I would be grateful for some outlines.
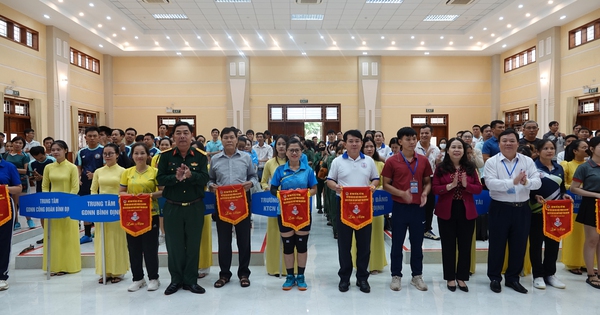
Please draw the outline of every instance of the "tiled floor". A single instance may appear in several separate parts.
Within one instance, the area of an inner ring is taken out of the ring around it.
[[[217,278],[218,267],[213,267],[209,276],[198,283],[208,289],[205,295],[196,295],[183,290],[171,296],[166,296],[162,294],[169,282],[168,268],[160,268],[161,288],[156,293],[143,290],[133,293],[126,292],[132,275],[126,275],[126,280],[118,284],[99,285],[93,268],[83,269],[81,273],[52,278],[48,282],[41,270],[14,269],[14,256],[39,237],[13,245],[10,273],[10,290],[0,292],[0,315],[19,314],[87,314],[174,314],[179,313],[202,314],[467,314],[598,314],[598,299],[600,291],[586,284],[584,276],[576,276],[565,271],[563,265],[559,262],[557,276],[568,286],[564,291],[550,287],[545,290],[533,289],[531,276],[523,277],[520,282],[530,291],[526,296],[504,287],[500,295],[490,291],[485,264],[478,264],[477,271],[469,283],[470,293],[447,291],[440,264],[424,264],[424,278],[430,290],[424,292],[419,291],[409,284],[410,280],[407,276],[402,280],[402,291],[396,292],[389,290],[389,266],[385,268],[384,273],[368,278],[372,288],[371,294],[363,294],[354,285],[348,293],[340,293],[337,288],[338,278],[337,246],[323,216],[315,214],[309,245],[309,259],[306,272],[308,291],[302,292],[295,289],[287,292],[281,290],[283,279],[267,275],[263,266],[251,267],[252,273],[251,277],[252,285],[248,288],[241,288],[235,280],[220,289],[216,289],[211,285]],[[259,250],[264,234],[263,218],[255,217],[255,228],[253,234],[253,250]],[[434,249],[437,242],[426,240],[424,246]],[[410,266],[405,264],[405,270],[408,275]],[[212,241],[216,244],[216,234]]]

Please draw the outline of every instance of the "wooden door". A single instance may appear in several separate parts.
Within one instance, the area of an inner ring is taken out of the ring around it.
[[[24,129],[31,128],[31,124],[30,119],[26,118],[19,118],[15,117],[5,116],[4,121],[5,130],[4,132],[6,136],[6,141],[12,140],[13,137],[18,136],[24,137]]]
[[[441,138],[449,139],[448,131],[448,127],[449,123],[447,114],[443,114],[435,115],[411,115],[411,127],[419,133],[420,128],[424,125],[428,125],[432,126],[433,130],[432,135],[432,141],[436,146]]]

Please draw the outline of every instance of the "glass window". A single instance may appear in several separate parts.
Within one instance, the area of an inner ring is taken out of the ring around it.
[[[7,25],[6,21],[0,20],[0,36],[6,37],[7,35]]]
[[[523,54],[523,65],[527,65],[528,58],[527,57],[527,52]]]
[[[422,124],[426,124],[427,122],[427,118],[425,117],[413,117],[412,125],[413,123],[413,125]]]
[[[15,25],[14,27],[13,36],[14,40],[18,42],[22,41],[21,40],[20,36],[21,32],[21,30],[19,26]]]
[[[20,104],[15,104],[15,113],[21,115],[25,115],[25,106]]]
[[[532,50],[531,58],[531,62],[535,62],[536,60],[536,51],[535,46]]]
[[[583,104],[583,112],[586,113],[593,112],[594,110],[594,102],[592,101],[590,101]]]
[[[326,120],[337,120],[339,119],[338,114],[338,108],[336,107],[326,107]]]
[[[281,107],[272,107],[271,110],[271,120],[283,120],[283,108]]]
[[[581,45],[582,39],[581,37],[582,33],[581,35],[581,30],[580,30],[576,32],[575,33],[575,46],[577,46]]]
[[[29,32],[27,32],[26,35],[26,45],[30,47],[32,47],[33,43],[33,34]]]
[[[592,25],[587,27],[587,41],[595,40],[593,39],[595,38],[594,31],[594,25]]]
[[[175,125],[176,121],[176,119],[168,118],[164,118],[161,123],[166,125],[171,126]]]
[[[186,122],[192,126],[196,125],[195,124],[195,119],[187,118],[183,118],[179,120],[182,122]]]
[[[432,124],[445,124],[445,119],[442,117],[437,117],[433,118],[433,117],[430,119],[431,123]]]

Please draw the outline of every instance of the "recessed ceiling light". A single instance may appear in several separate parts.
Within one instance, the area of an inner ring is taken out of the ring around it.
[[[333,41],[332,43],[333,45],[337,45],[336,41]]]
[[[79,16],[83,17],[84,15],[84,13],[83,12],[79,12]]]
[[[521,4],[517,7],[519,8],[523,8],[523,4]]]
[[[90,8],[91,7],[94,7],[94,3],[89,3]]]
[[[427,15],[423,21],[428,21],[426,22],[433,21],[431,22],[446,21],[452,21],[456,20],[459,16],[460,15]]]
[[[381,36],[381,39],[385,39],[385,36]]]
[[[293,36],[291,35],[288,37],[291,39],[293,39]]]
[[[100,28],[102,28],[103,25],[101,24],[96,25]]]
[[[249,45],[249,42],[245,40],[244,39],[244,43],[247,45]]]
[[[259,37],[258,35],[259,39],[261,39],[262,41],[263,37],[259,35]]]
[[[102,44],[98,44],[100,45],[98,46],[102,48],[104,46]]]
[[[511,28],[513,26],[511,24],[507,24],[507,28]]]
[[[322,20],[324,19],[324,15],[322,14],[292,14],[291,19],[292,20],[300,21],[298,20],[307,21],[311,21]]]
[[[444,36],[440,36],[440,39],[444,39]]]
[[[366,0],[366,3],[369,4],[399,4],[403,3],[404,0]]]
[[[278,46],[278,42],[276,41],[273,42],[275,46]]]
[[[504,18],[503,17],[499,17],[499,20],[503,20]]]
[[[115,37],[118,35],[115,33],[113,33],[112,36]]]
[[[174,14],[168,13],[170,14],[152,14],[155,19],[158,20],[188,20],[188,17],[184,14]]]
[[[168,36],[166,36],[166,39],[170,39],[170,37]]]
[[[136,36],[135,35],[134,39],[138,39],[140,37]]]
[[[392,41],[391,44],[394,45],[397,43],[394,41]]]
[[[411,39],[414,39],[416,37],[412,36],[411,35]]]
[[[129,46],[129,43],[127,42],[124,43],[125,46]]]
[[[423,41],[421,41],[420,44],[423,45],[426,43]]]
[[[425,55],[429,55],[429,52],[424,52]]]
[[[362,45],[366,45],[366,41],[362,41]]]
[[[483,30],[486,31],[487,29],[487,27],[484,27]]]
[[[351,36],[351,39],[355,39],[355,36]]]
[[[449,45],[453,45],[453,44],[452,40],[450,43],[449,41]]]
[[[111,20],[111,17],[109,16],[106,17],[107,20]]]
[[[189,44],[186,40],[185,45],[188,46],[189,46]]]
[[[473,39],[473,36],[470,36],[469,39]]]
[[[530,13],[526,13],[526,17],[530,17]]]
[[[64,0],[58,0],[59,3],[63,3]]]
[[[239,54],[239,55],[244,56],[245,55],[244,52],[240,51]]]
[[[155,45],[159,45],[159,42],[157,41],[155,41]]]
[[[228,35],[228,39],[232,39],[232,36]]]
[[[322,35],[319,37],[322,39],[324,39],[324,36]]]
[[[495,37],[495,34],[493,33],[490,35],[493,37]]]
[[[50,16],[46,14],[45,13],[44,18],[49,19],[50,17]]]
[[[214,41],[214,45],[219,45],[218,41]]]
[[[502,48],[504,48],[508,45],[504,44],[503,43]]]
[[[369,53],[365,52],[362,52],[363,55],[367,55]]]
[[[548,4],[553,4],[553,2],[554,1],[550,0],[548,2]]]
[[[477,42],[477,45],[481,45],[481,42]]]
[[[302,52],[302,56],[303,54],[304,56],[308,54],[306,52]]]
[[[197,39],[201,39],[201,36],[197,36]]]
[[[220,3],[247,3],[252,1],[250,0],[215,0],[215,2]]]
[[[183,54],[180,52],[176,52],[177,55],[181,56]]]
[[[126,30],[126,27],[124,27],[120,28],[124,31]]]
[[[561,20],[566,18],[566,15],[565,17],[564,15],[560,17]]]

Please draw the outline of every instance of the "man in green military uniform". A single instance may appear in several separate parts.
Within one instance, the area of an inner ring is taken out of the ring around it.
[[[164,186],[163,196],[166,200],[164,208],[164,226],[167,237],[166,242],[168,253],[168,267],[171,277],[171,282],[165,291],[165,295],[173,294],[181,288],[200,294],[205,293],[205,289],[197,284],[197,272],[199,257],[199,250],[204,217],[205,206],[203,200],[205,187],[209,179],[207,167],[207,157],[205,152],[191,147],[192,139],[192,127],[186,122],[179,122],[174,125],[173,139],[176,144],[175,148],[162,153],[158,166],[157,180],[160,186]]]

